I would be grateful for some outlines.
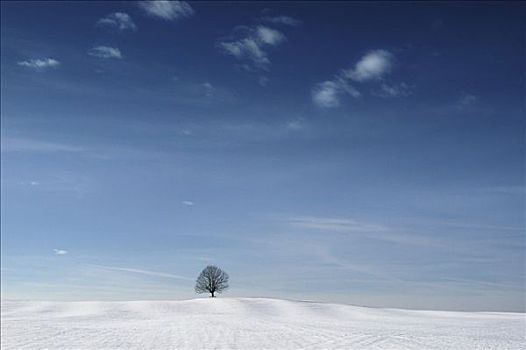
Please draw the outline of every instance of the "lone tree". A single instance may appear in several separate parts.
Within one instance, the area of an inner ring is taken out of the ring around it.
[[[208,266],[203,269],[197,279],[195,288],[195,292],[200,294],[203,293],[211,293],[211,297],[215,297],[215,293],[220,293],[225,290],[229,287],[228,283],[229,277],[227,273],[222,270],[218,267],[214,266]]]

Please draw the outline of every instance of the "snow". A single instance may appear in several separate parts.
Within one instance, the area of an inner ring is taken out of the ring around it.
[[[346,305],[258,298],[205,298],[180,301],[79,302],[50,302],[2,301],[1,318],[1,346],[2,350],[17,349],[245,349],[455,349],[526,349],[526,316],[521,313],[418,311],[412,310],[371,308]]]

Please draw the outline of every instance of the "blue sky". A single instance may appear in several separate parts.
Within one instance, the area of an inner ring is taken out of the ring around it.
[[[11,299],[108,300],[192,298],[195,278],[203,267],[212,263],[223,267],[231,276],[230,296],[263,296],[331,301],[363,305],[439,309],[525,311],[524,94],[524,5],[518,3],[464,4],[371,3],[71,2],[2,2],[1,24],[2,206],[2,297]]]

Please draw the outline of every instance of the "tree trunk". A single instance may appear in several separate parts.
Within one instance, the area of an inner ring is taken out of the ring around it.
[[[212,290],[211,295],[211,297],[214,298],[214,292]]]

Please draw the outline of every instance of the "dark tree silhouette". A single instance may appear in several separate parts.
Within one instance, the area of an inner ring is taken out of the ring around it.
[[[200,274],[197,279],[195,289],[195,293],[210,293],[211,297],[215,297],[215,293],[220,293],[225,290],[229,287],[228,283],[229,277],[227,273],[222,270],[218,267],[214,266],[206,266]]]

